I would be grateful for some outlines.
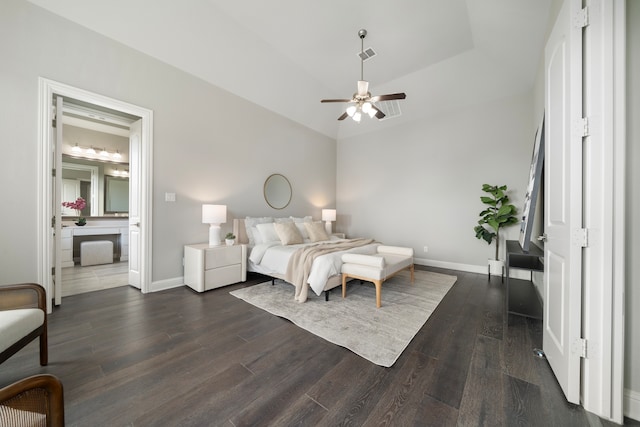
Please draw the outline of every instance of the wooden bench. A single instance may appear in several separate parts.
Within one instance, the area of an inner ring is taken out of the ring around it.
[[[342,257],[342,290],[343,298],[346,297],[346,283],[348,278],[352,278],[374,283],[376,290],[376,304],[377,308],[381,308],[381,293],[382,283],[402,270],[409,269],[411,273],[411,283],[414,282],[413,248],[408,248],[382,245],[377,247],[377,254],[373,255],[353,254],[344,254]]]

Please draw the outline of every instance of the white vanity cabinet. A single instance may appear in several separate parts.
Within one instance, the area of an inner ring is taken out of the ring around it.
[[[73,234],[72,229],[68,228],[63,228],[61,231],[61,254],[62,268],[70,267],[74,267],[73,254]]]
[[[196,291],[201,292],[235,283],[246,281],[246,245],[235,245],[229,246],[223,245],[210,247],[207,242],[202,244],[186,245],[184,248],[184,284],[190,287]]]
[[[61,259],[63,268],[70,267],[74,267],[74,243],[76,248],[75,260],[78,260],[80,256],[79,249],[79,241],[88,238],[98,240],[103,236],[105,240],[111,240],[114,244],[114,256],[120,255],[119,261],[128,261],[129,247],[129,234],[128,223],[121,221],[113,221],[109,222],[105,221],[100,222],[96,221],[91,221],[94,225],[78,226],[74,225],[64,226],[61,231]]]

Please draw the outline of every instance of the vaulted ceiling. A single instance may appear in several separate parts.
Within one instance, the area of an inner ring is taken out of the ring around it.
[[[112,0],[99,2],[83,0],[28,0],[34,4],[194,75],[228,91],[331,137],[342,138],[391,126],[462,107],[526,92],[532,89],[542,56],[544,41],[553,0],[326,0],[316,1],[294,0],[180,0]],[[350,98],[360,77],[360,40],[357,34],[362,27],[369,31],[363,46],[373,48],[377,55],[364,63],[364,79],[370,81],[370,91],[374,94],[405,92],[408,98],[400,103],[402,115],[383,121],[364,119],[358,124],[350,120],[338,122],[337,118],[344,110],[345,104],[320,104],[321,98]]]

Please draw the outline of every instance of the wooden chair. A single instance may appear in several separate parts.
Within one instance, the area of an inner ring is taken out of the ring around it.
[[[27,426],[60,427],[64,426],[64,409],[63,388],[59,378],[49,374],[40,374],[26,378],[0,389],[0,426],[9,426],[18,427]]]
[[[5,333],[4,336],[15,335],[15,338],[8,338],[0,337],[10,341],[1,343],[0,351],[0,364],[38,337],[40,341],[40,365],[45,366],[48,362],[48,345],[47,332],[46,293],[43,287],[35,283],[19,284],[0,286],[0,318],[6,317],[11,319],[11,323],[5,319],[6,324],[15,326],[18,331],[11,330],[12,334]],[[24,324],[32,325],[34,322],[23,322],[15,316],[33,316],[28,310],[24,310],[20,312],[7,313],[6,311],[20,309],[40,309],[44,313],[43,320],[32,326],[28,326]]]

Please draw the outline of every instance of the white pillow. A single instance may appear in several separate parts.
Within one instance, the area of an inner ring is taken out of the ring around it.
[[[262,238],[259,232],[256,227],[257,224],[264,223],[273,223],[273,217],[245,217],[245,227],[247,236],[249,240],[249,245],[254,245],[262,243]]]
[[[307,229],[309,235],[309,239],[313,242],[316,242],[329,240],[329,237],[322,222],[305,222],[304,224]]]
[[[283,245],[299,244],[303,243],[303,238],[295,224],[292,222],[287,223],[275,223],[274,226],[275,230],[279,237],[282,244]]]
[[[264,243],[276,241],[280,241],[280,238],[277,233],[275,227],[274,228],[275,223],[263,223],[255,225],[258,230]]]
[[[291,218],[284,217],[280,218],[274,218],[274,222],[277,223],[292,223],[293,221],[293,219]]]

